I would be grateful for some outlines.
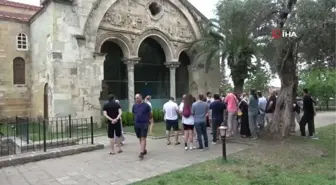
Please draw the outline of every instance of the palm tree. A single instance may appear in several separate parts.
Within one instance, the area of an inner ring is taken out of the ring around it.
[[[269,11],[270,4],[268,0],[248,0],[244,1],[230,0],[221,0],[217,6],[217,19],[210,19],[209,22],[204,25],[205,30],[203,38],[193,43],[191,50],[195,50],[204,53],[208,56],[205,62],[206,71],[207,73],[211,62],[213,62],[212,58],[220,58],[222,65],[224,65],[227,60],[227,64],[231,71],[231,77],[234,84],[234,91],[240,94],[243,90],[244,81],[248,76],[248,72],[253,69],[252,58],[258,56],[260,42],[264,42],[264,40],[259,38],[261,30],[257,29],[266,22],[269,14],[263,11],[259,11],[265,9]]]

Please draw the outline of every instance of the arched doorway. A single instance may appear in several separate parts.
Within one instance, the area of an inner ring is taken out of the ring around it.
[[[103,43],[101,49],[101,53],[106,53],[104,64],[104,76],[102,84],[102,88],[103,90],[100,97],[100,101],[106,101],[109,94],[114,94],[118,99],[122,105],[123,108],[127,108],[127,96],[128,92],[127,87],[127,68],[125,64],[124,64],[122,60],[124,56],[122,49],[119,45],[112,41],[107,41]]]
[[[186,52],[184,51],[183,50],[180,54],[179,59],[180,66],[176,69],[176,94],[177,98],[181,98],[183,94],[190,93],[189,90],[189,73],[188,68],[190,64],[190,59]]]
[[[44,108],[43,115],[44,119],[48,119],[49,115],[49,111],[48,106],[49,106],[48,101],[49,97],[48,96],[48,84],[47,82],[44,86]]]
[[[152,106],[157,108],[162,106],[163,102],[167,101],[170,92],[169,85],[170,81],[169,80],[169,70],[164,64],[166,59],[164,51],[161,46],[158,42],[151,38],[146,38],[141,44],[139,48],[138,55],[141,59],[137,65],[135,65],[135,93],[140,93],[144,96],[151,95],[152,99]]]

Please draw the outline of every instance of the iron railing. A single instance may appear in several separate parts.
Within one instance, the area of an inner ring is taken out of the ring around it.
[[[0,156],[12,155],[36,151],[43,151],[45,152],[50,149],[81,144],[94,144],[94,137],[101,134],[106,134],[106,128],[98,129],[94,121],[93,117],[85,118],[71,118],[71,115],[66,117],[59,117],[46,119],[38,118],[31,118],[19,117],[0,119]]]

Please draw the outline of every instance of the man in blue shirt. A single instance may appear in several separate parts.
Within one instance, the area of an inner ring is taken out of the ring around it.
[[[135,99],[136,97],[136,103],[133,105],[132,112],[134,115],[135,120],[134,123],[135,124],[134,127],[136,135],[140,142],[140,146],[141,150],[139,157],[142,159],[147,153],[146,146],[146,139],[148,131],[148,128],[150,120],[151,109],[149,105],[143,101],[141,94],[136,94]]]
[[[214,100],[210,105],[211,114],[212,120],[212,130],[213,140],[213,144],[216,144],[218,139],[217,134],[219,133],[218,130],[218,129],[224,120],[224,110],[226,109],[226,105],[221,101],[219,94],[215,94],[214,96]]]

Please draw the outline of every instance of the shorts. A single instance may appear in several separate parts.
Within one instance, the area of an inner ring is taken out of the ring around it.
[[[147,137],[148,129],[148,124],[144,125],[138,126],[134,126],[134,128],[137,138],[145,138]]]
[[[220,120],[213,119],[212,122],[212,127],[217,128],[219,128],[223,122],[224,121]]]
[[[194,129],[194,125],[190,125],[184,124],[183,125],[184,130],[193,130]]]
[[[117,123],[113,124],[110,122],[106,123],[108,124],[107,128],[108,127],[107,131],[108,133],[108,138],[114,139],[113,138],[115,137],[113,136],[121,137],[122,133],[121,123],[119,120]]]
[[[172,127],[174,131],[178,131],[179,130],[178,125],[178,119],[174,120],[166,120],[166,130],[169,131],[171,130]]]

